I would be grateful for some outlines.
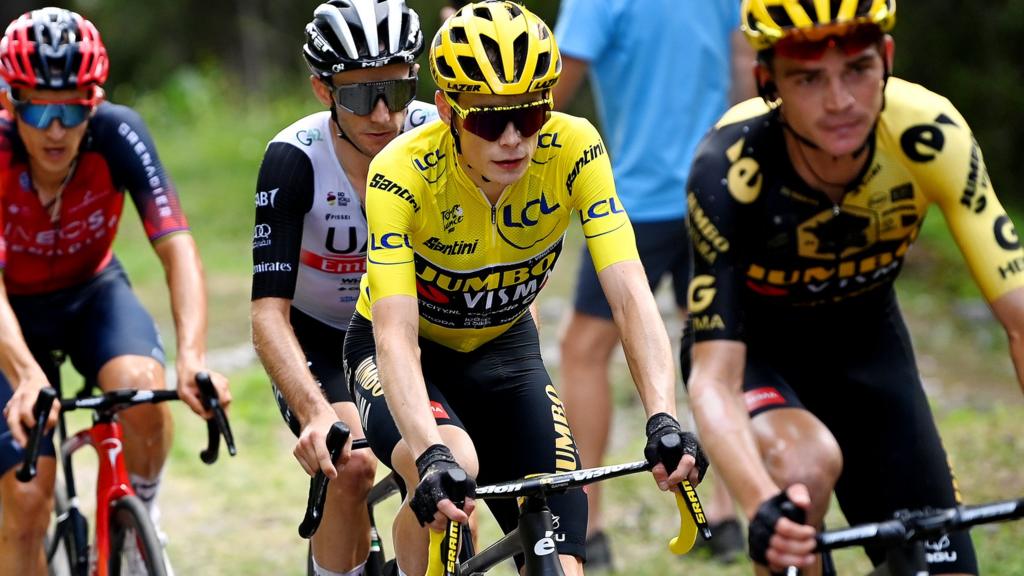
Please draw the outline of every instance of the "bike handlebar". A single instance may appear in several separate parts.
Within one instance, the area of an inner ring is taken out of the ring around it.
[[[181,399],[176,390],[147,390],[121,389],[107,392],[99,396],[83,398],[68,398],[59,400],[62,411],[72,411],[80,409],[89,409],[110,417],[125,409],[142,404],[153,404],[161,402]],[[214,417],[207,421],[208,431],[208,447],[199,454],[203,462],[210,464],[217,460],[220,438],[223,434],[230,455],[234,456],[237,452],[228,419],[221,406],[209,375],[205,372],[199,372],[196,376],[203,405],[214,412]],[[30,482],[37,474],[37,464],[47,417],[54,401],[58,401],[55,388],[48,387],[41,389],[32,411],[37,423],[30,432],[22,466],[16,473],[17,479],[22,482]]]
[[[877,523],[859,525],[837,530],[819,533],[816,538],[818,544],[816,552],[856,546],[879,544],[889,546],[929,539],[952,532],[969,528],[981,524],[992,523],[1024,518],[1024,498],[1002,501],[987,504],[940,509],[929,509],[899,512],[894,519]]]

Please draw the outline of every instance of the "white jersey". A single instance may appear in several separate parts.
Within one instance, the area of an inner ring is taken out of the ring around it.
[[[303,118],[278,133],[268,146],[261,169],[256,197],[256,226],[253,239],[253,298],[270,297],[291,298],[293,307],[338,330],[346,330],[358,299],[360,279],[366,268],[367,226],[363,205],[337,158],[331,131],[336,130],[329,111],[322,111]],[[435,107],[418,101],[410,103],[405,124],[406,131],[438,118]]]

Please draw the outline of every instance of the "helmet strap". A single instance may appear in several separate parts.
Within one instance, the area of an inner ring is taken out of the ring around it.
[[[331,118],[337,130],[336,135],[341,139],[347,142],[359,153],[370,159],[374,156],[365,151],[346,135],[339,122],[336,109],[336,105],[332,104],[331,111]]]
[[[461,138],[455,126],[455,119],[456,118],[452,117],[449,126],[454,142],[456,153],[462,155],[461,142]]]

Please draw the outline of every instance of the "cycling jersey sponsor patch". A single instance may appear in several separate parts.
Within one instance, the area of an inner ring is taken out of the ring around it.
[[[512,322],[525,312],[547,280],[561,251],[562,239],[532,258],[516,263],[500,264],[473,271],[455,271],[444,269],[416,253],[415,260],[420,316],[427,321],[441,327],[478,329],[504,325]]]
[[[432,414],[436,420],[441,420],[450,419],[449,415],[444,408],[439,402],[434,401],[430,401],[431,410]]]

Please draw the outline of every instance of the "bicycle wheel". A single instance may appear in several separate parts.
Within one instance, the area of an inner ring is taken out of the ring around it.
[[[138,497],[129,495],[116,500],[111,504],[110,519],[110,548],[109,571],[112,576],[133,575],[139,574],[138,570],[144,570],[143,574],[150,576],[167,576],[162,547],[145,506]]]

